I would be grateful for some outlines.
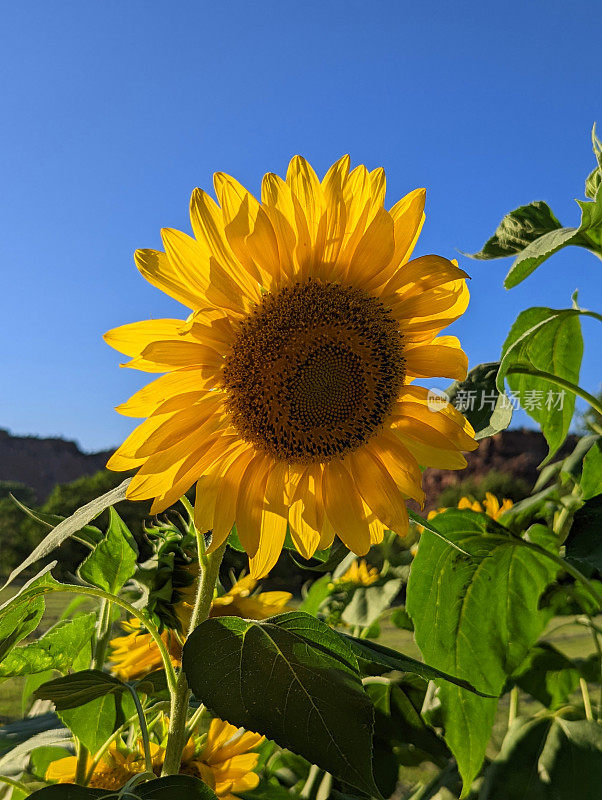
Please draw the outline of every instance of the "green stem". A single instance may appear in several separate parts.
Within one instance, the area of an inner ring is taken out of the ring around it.
[[[191,736],[198,723],[206,712],[207,710],[205,706],[202,703],[191,716],[187,724],[186,728],[186,732],[187,736]]]
[[[541,378],[545,380],[569,391],[585,400],[595,410],[602,415],[602,405],[597,398],[579,386],[551,373],[527,367],[515,366],[508,369],[505,375],[516,374],[523,374]]]
[[[186,743],[186,726],[190,692],[185,672],[181,669],[178,676],[175,691],[172,696],[169,730],[162,775],[179,774],[182,753]],[[199,624],[208,618],[209,612],[212,604],[220,567],[226,547],[226,542],[211,554],[206,554],[204,540],[201,533],[196,531],[200,572],[195,603],[191,617],[188,632],[189,636]]]
[[[91,665],[91,669],[95,669],[102,670],[105,661],[111,630],[110,620],[111,612],[111,601],[107,599],[102,599],[96,630],[96,644]]]
[[[29,787],[22,783],[18,781],[8,777],[0,775],[0,783],[4,783],[26,794],[26,795],[30,795],[31,791]]]
[[[144,712],[137,693],[133,685],[127,684],[127,687],[130,692],[134,702],[138,716],[143,744],[145,763],[145,768],[147,772],[153,773],[153,765],[151,752],[149,735]]]
[[[508,729],[512,725],[519,713],[519,703],[520,699],[519,694],[519,688],[515,685],[510,692],[510,700],[508,718]]]
[[[592,711],[591,702],[588,689],[587,684],[584,678],[580,678],[579,682],[584,704],[585,714],[587,721],[593,722],[593,715]]]

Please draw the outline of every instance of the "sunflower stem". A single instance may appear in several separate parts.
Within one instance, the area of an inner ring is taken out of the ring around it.
[[[175,691],[172,695],[171,709],[167,743],[162,773],[163,776],[177,774],[180,768],[182,753],[186,744],[187,725],[190,691],[184,670],[180,669],[177,679]],[[203,536],[195,527],[200,571],[194,608],[191,616],[188,635],[202,622],[208,618],[219,574],[219,570],[226,547],[226,542],[212,553],[207,554]]]

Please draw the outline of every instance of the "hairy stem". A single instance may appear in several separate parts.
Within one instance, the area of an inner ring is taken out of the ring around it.
[[[170,721],[165,758],[163,766],[162,775],[170,775],[179,773],[182,753],[186,743],[186,727],[190,693],[185,673],[181,668],[178,676],[175,691],[172,695]],[[198,583],[195,603],[191,617],[188,632],[188,636],[202,622],[208,618],[218,578],[220,565],[226,548],[226,542],[211,554],[206,554],[203,536],[196,530],[200,573]]]

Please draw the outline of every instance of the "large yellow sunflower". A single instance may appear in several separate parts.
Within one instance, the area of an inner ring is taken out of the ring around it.
[[[124,325],[105,334],[106,342],[131,358],[124,366],[162,375],[116,409],[127,416],[146,417],[107,463],[112,470],[138,470],[127,490],[128,499],[153,499],[153,513],[169,507],[196,481],[195,521],[200,530],[212,532],[212,550],[224,542],[234,524],[249,556],[252,577],[264,576],[279,557],[288,528],[299,553],[307,558],[339,536],[352,552],[363,556],[388,528],[403,536],[408,527],[407,498],[423,502],[420,465],[459,470],[467,464],[461,451],[475,449],[474,430],[449,403],[436,412],[429,410],[426,389],[411,384],[416,378],[465,378],[468,362],[457,338],[438,334],[465,311],[469,298],[464,272],[453,262],[432,254],[408,261],[424,221],[425,190],[416,189],[386,211],[384,170],[358,166],[350,172],[347,155],[334,164],[321,182],[305,159],[295,156],[284,180],[270,172],[263,178],[261,203],[233,178],[217,172],[214,183],[219,205],[206,192],[195,188],[190,204],[193,237],[173,229],[162,230],[165,252],[139,249],[134,258],[145,279],[192,310],[187,319],[159,319]]]

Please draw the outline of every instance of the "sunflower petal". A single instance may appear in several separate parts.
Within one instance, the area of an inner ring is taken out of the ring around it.
[[[452,336],[438,337],[427,345],[418,345],[404,350],[405,367],[407,376],[414,378],[426,378],[440,376],[461,381],[465,380],[468,368],[468,359],[461,347],[459,340]]]
[[[326,514],[336,533],[348,548],[357,555],[365,555],[370,547],[370,533],[369,524],[365,517],[361,500],[351,476],[345,466],[338,460],[334,460],[324,465],[322,488]]]

